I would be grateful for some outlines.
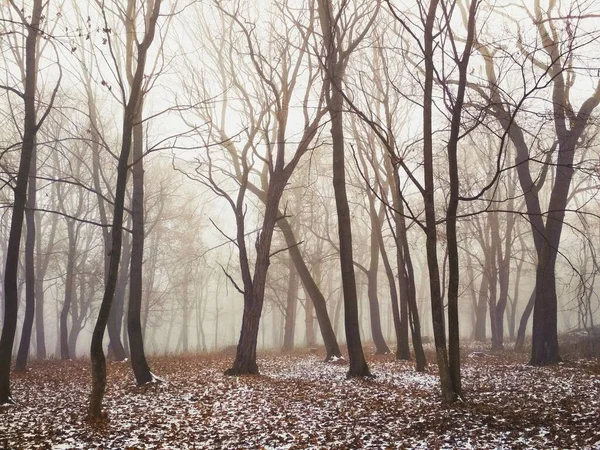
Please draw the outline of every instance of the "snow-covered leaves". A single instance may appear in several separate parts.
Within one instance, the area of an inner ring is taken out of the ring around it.
[[[14,395],[18,402],[16,406],[0,409],[0,448],[64,449],[79,448],[194,448],[319,449],[376,448],[453,449],[600,448],[600,365],[582,361],[542,369],[529,367],[501,357],[466,358],[463,372],[466,401],[449,406],[441,403],[434,366],[426,373],[416,373],[410,363],[393,361],[391,355],[371,360],[371,369],[378,377],[367,380],[345,380],[346,365],[322,363],[315,355],[263,357],[259,362],[262,376],[231,378],[221,374],[230,362],[228,357],[212,356],[157,358],[151,363],[167,382],[136,388],[128,364],[109,363],[109,388],[105,401],[110,419],[104,426],[93,428],[84,422],[90,375],[87,361],[34,363],[28,373],[14,376]]]

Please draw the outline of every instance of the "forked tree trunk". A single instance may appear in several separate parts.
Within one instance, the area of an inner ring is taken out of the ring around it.
[[[115,193],[111,243],[111,251],[105,289],[96,324],[93,332],[90,353],[92,364],[92,390],[89,403],[88,416],[89,420],[96,420],[101,417],[102,409],[102,402],[106,387],[106,364],[102,344],[105,331],[114,297],[118,275],[121,252],[124,205],[128,171],[128,164],[132,143],[132,131],[139,101],[142,96],[142,87],[144,79],[144,71],[148,50],[154,38],[158,18],[160,10],[161,0],[155,0],[153,9],[146,24],[146,32],[142,41],[137,44],[137,64],[134,75],[129,98],[124,109],[122,132],[122,141],[117,170],[117,180]]]
[[[261,314],[264,300],[266,281],[270,259],[271,244],[275,226],[278,218],[279,204],[283,191],[291,173],[279,166],[280,173],[272,173],[268,190],[262,226],[256,241],[256,256],[253,275],[251,275],[245,240],[245,229],[243,209],[243,192],[239,195],[236,213],[237,240],[244,290],[244,306],[241,330],[235,357],[232,367],[225,371],[225,375],[247,375],[258,374],[258,367],[256,361],[256,352]],[[284,164],[280,159],[279,164]]]

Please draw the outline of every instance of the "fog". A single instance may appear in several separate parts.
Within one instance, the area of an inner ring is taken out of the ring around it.
[[[132,242],[143,242],[139,318],[146,355],[229,351],[243,373],[244,345],[267,351],[328,347],[323,337],[330,328],[338,345],[350,343],[348,323],[356,325],[367,352],[397,352],[415,344],[416,332],[426,345],[441,337],[451,342],[478,340],[497,349],[513,348],[521,321],[528,343],[533,321],[553,322],[559,334],[592,329],[600,322],[596,253],[600,245],[598,163],[598,7],[591,1],[502,3],[483,2],[471,21],[467,1],[433,15],[434,33],[428,35],[422,2],[350,2],[328,26],[323,18],[326,2],[223,2],[163,1],[156,19],[151,16],[159,1],[53,2],[44,5],[35,52],[26,53],[28,27],[35,1],[27,0],[21,9],[10,0],[1,6],[0,140],[2,177],[0,230],[1,276],[17,261],[16,332],[5,331],[14,313],[4,284],[3,341],[15,357],[23,335],[28,300],[34,314],[28,358],[88,358],[102,304],[110,308],[103,348],[112,359],[129,358],[128,311],[134,270]],[[20,185],[28,190],[18,256],[7,259]],[[33,161],[20,178],[27,138],[32,139]],[[119,194],[118,160],[127,157],[125,190]],[[119,195],[123,195],[122,225],[114,226]],[[27,57],[33,58],[35,79],[31,85]],[[119,259],[114,258],[115,230],[119,230]],[[114,292],[107,296],[108,279],[115,281]],[[348,314],[348,307],[357,309],[357,323]],[[314,309],[321,294],[326,310]],[[352,235],[341,226],[348,217]]]

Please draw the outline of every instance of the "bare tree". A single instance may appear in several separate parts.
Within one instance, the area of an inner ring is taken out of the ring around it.
[[[133,129],[139,106],[144,80],[144,72],[149,49],[154,39],[161,6],[161,0],[155,0],[150,4],[146,5],[151,12],[145,19],[145,27],[141,38],[136,45],[137,53],[137,63],[135,68],[129,94],[127,95],[124,86],[121,84],[121,99],[124,106],[123,116],[121,149],[119,155],[113,217],[111,232],[111,250],[108,275],[106,281],[105,290],[97,320],[92,337],[90,353],[92,361],[92,389],[88,412],[88,420],[97,420],[101,418],[102,408],[102,401],[106,387],[106,366],[102,343],[116,287],[121,251],[125,193],[127,183],[128,165],[132,144]],[[111,43],[110,28],[106,26],[107,39]],[[107,14],[103,4],[99,4],[105,19]],[[128,17],[128,20],[135,20],[135,17]],[[129,3],[135,3],[135,0],[130,0]]]
[[[333,182],[338,222],[339,251],[344,297],[345,326],[350,365],[347,377],[371,376],[363,351],[360,334],[357,296],[352,244],[352,227],[346,191],[345,156],[343,121],[343,108],[344,98],[342,93],[344,74],[351,54],[362,41],[376,18],[380,7],[380,1],[375,2],[374,11],[354,12],[346,29],[342,30],[339,19],[345,19],[347,4],[342,5],[340,11],[334,11],[332,0],[318,0],[318,15],[322,31],[325,56],[324,60],[326,101],[331,123],[333,167]],[[358,35],[348,43],[342,42],[350,28]],[[367,23],[360,31],[356,29],[361,19],[370,13]]]
[[[12,86],[1,87],[20,97],[23,101],[24,106],[23,127],[20,160],[14,190],[14,199],[9,238],[6,256],[6,263],[4,277],[4,295],[5,299],[4,318],[2,333],[0,340],[0,405],[14,403],[10,390],[10,370],[13,345],[17,323],[18,295],[17,281],[20,245],[31,165],[36,139],[36,135],[50,111],[58,90],[59,82],[55,87],[46,109],[38,121],[37,116],[37,97],[38,57],[37,48],[41,32],[43,12],[46,6],[41,0],[34,0],[30,15],[27,15],[21,7],[11,0],[10,7],[17,15],[23,27],[27,28],[24,51],[25,67],[24,88],[23,92]]]

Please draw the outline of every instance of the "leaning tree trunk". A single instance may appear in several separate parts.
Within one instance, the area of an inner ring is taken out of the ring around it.
[[[17,324],[18,296],[18,271],[20,246],[25,207],[27,199],[27,186],[37,130],[35,100],[37,81],[37,64],[36,53],[40,22],[44,3],[40,0],[34,0],[32,11],[25,44],[25,88],[23,97],[25,110],[23,136],[19,166],[14,191],[14,199],[8,245],[6,254],[4,280],[4,295],[5,301],[3,326],[0,341],[0,405],[14,403],[10,392],[10,371],[13,346]]]
[[[26,287],[25,300],[26,306],[23,324],[20,344],[16,360],[15,371],[23,372],[26,368],[30,345],[35,312],[35,289],[36,285],[35,274],[35,244],[36,232],[35,217],[36,195],[37,184],[36,181],[37,166],[36,161],[36,150],[34,145],[32,152],[32,157],[29,174],[30,178],[28,187],[27,208],[25,212],[26,228],[25,253],[25,267]]]
[[[399,275],[401,296],[405,295],[409,318],[406,319],[410,326],[417,371],[424,371],[426,366],[426,360],[422,341],[420,319],[416,298],[416,292],[415,277],[410,248],[407,236],[407,232],[404,214],[404,203],[399,174],[399,167],[392,165],[390,159],[386,157],[386,164],[388,176],[394,189],[393,192],[393,199],[396,211],[394,216],[394,220],[396,231],[396,241],[398,266],[403,268],[402,273],[399,269]],[[406,283],[405,287],[401,284]]]
[[[523,312],[520,320],[515,343],[515,350],[518,351],[522,350],[524,345],[526,330],[529,319],[534,307],[536,290],[534,286],[534,288]]]
[[[289,249],[289,254],[293,261],[306,293],[310,296],[310,300],[312,301],[324,344],[326,349],[326,362],[334,357],[338,358],[342,356],[332,324],[327,311],[326,300],[306,265],[301,253],[293,231],[286,217],[282,215],[277,224],[283,234]]]
[[[402,339],[402,335],[400,329],[400,316],[398,302],[398,292],[394,275],[383,241],[380,240],[379,244],[386,275],[388,282],[390,294],[390,298],[395,335],[397,344],[396,359],[401,360],[403,355],[399,355],[399,350]]]

